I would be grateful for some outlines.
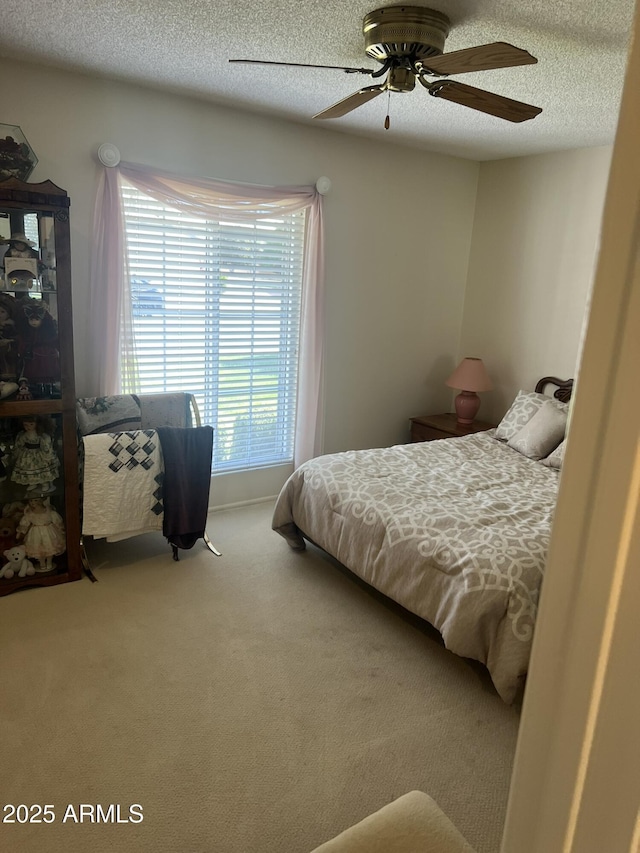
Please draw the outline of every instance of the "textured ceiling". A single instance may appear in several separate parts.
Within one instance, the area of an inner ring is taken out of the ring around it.
[[[0,55],[139,82],[229,105],[309,123],[312,115],[372,82],[369,77],[332,70],[229,65],[230,57],[377,68],[363,51],[362,16],[379,6],[394,4],[364,0],[126,0],[3,0]],[[412,0],[416,4],[446,12],[452,24],[444,52],[502,40],[526,49],[539,59],[537,65],[465,74],[459,81],[542,107],[541,116],[517,125],[428,95],[419,85],[412,93],[390,95],[391,130],[383,130],[388,95],[384,94],[342,118],[321,122],[321,127],[398,142],[470,159],[485,160],[612,143],[615,131],[635,0]]]

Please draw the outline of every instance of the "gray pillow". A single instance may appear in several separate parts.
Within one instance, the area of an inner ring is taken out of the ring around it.
[[[545,403],[550,403],[561,411],[567,413],[569,405],[546,395],[535,392],[520,390],[511,406],[496,429],[494,438],[507,442],[520,431]]]
[[[562,467],[566,445],[566,439],[561,442],[561,443],[552,453],[542,460],[541,464],[554,469],[560,470]]]
[[[549,397],[547,400],[517,433],[506,444],[534,461],[545,457],[563,441],[565,434],[567,419],[567,413],[559,409]]]
[[[110,396],[77,398],[76,403],[76,410],[78,429],[82,435],[87,435],[101,433],[118,432],[141,429],[141,419],[139,399],[133,395],[112,395]]]

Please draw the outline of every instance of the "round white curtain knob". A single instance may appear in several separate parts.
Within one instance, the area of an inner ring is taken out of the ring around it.
[[[331,188],[332,184],[331,180],[325,176],[317,178],[316,185],[317,192],[323,195],[328,193]]]
[[[121,159],[119,149],[114,144],[108,143],[104,143],[99,146],[97,154],[99,159],[102,164],[108,167],[114,167],[118,165]]]

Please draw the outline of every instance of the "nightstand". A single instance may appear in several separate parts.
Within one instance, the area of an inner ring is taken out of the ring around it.
[[[475,419],[472,424],[458,424],[455,413],[445,413],[411,418],[411,442],[419,442],[463,436],[492,429],[497,425]]]

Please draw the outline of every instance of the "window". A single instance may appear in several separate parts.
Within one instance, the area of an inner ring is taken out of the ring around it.
[[[124,182],[122,188],[136,370],[123,370],[123,376],[135,375],[134,387],[122,387],[123,393],[151,393],[187,391],[195,394],[204,423],[214,426],[214,471],[221,472],[292,462],[295,418],[305,219],[305,211],[251,222],[207,221],[166,206]]]

